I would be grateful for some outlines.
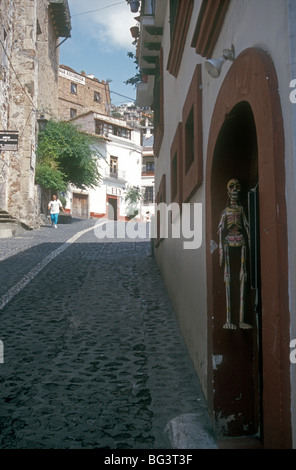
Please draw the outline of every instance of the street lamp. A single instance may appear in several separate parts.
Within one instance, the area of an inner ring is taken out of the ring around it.
[[[207,71],[211,77],[215,78],[219,77],[221,70],[223,65],[226,60],[234,61],[235,58],[234,53],[234,48],[232,45],[232,49],[224,49],[223,51],[223,55],[217,59],[209,59],[205,61],[205,67]]]

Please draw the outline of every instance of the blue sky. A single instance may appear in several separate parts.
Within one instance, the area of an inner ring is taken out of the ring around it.
[[[71,38],[67,39],[60,47],[60,64],[69,66],[79,73],[84,70],[86,74],[93,74],[98,80],[110,80],[111,101],[115,106],[135,100],[136,96],[136,88],[131,85],[125,85],[125,81],[134,76],[137,72],[133,59],[129,58],[127,52],[135,52],[135,47],[132,43],[133,39],[130,32],[130,27],[137,25],[136,14],[131,13],[130,9],[125,0],[68,0],[70,10],[72,27]]]

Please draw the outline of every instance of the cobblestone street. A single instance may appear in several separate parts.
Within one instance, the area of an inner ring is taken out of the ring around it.
[[[154,449],[183,447],[215,447],[207,433],[204,438],[195,431],[193,437],[188,436],[188,426],[198,418],[203,430],[210,430],[206,407],[199,383],[178,328],[174,315],[151,251],[149,239],[98,239],[93,228],[96,222],[92,220],[73,220],[72,224],[58,226],[57,230],[45,226],[16,238],[0,240],[1,279],[0,292],[0,338],[4,346],[4,363],[0,364],[0,449],[72,449],[76,448],[135,449]],[[178,432],[173,431],[177,422]]]

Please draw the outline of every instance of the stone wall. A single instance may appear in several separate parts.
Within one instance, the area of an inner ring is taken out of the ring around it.
[[[0,0],[0,21],[1,25],[0,34],[1,43],[0,48],[1,52],[0,57],[0,130],[8,130],[9,124],[8,120],[9,118],[9,88],[11,73],[11,69],[9,66],[9,59],[11,55],[12,43],[13,40],[12,29],[14,14],[14,0]],[[9,152],[0,151],[0,209],[6,210],[7,206],[7,192],[8,188],[7,183],[7,177],[10,165]]]
[[[110,115],[110,99],[109,84],[105,82],[77,72],[65,66],[60,66],[59,83],[59,118],[63,120],[68,120],[72,117],[70,111],[72,109],[76,111],[77,115],[91,111],[100,113]]]
[[[31,227],[38,224],[40,209],[39,197],[35,185],[35,154],[38,132],[38,119],[42,118],[49,119],[58,117],[58,72],[59,62],[58,35],[49,8],[48,0],[0,0],[1,40],[0,97],[0,120],[1,130],[9,130],[18,131],[19,135],[18,150],[1,152],[0,169],[0,209],[5,210]]]
[[[9,153],[9,168],[7,176],[7,198],[6,205],[7,211],[29,225],[34,225],[35,221],[34,210],[35,205],[34,172],[33,162],[35,146],[35,124],[37,105],[37,73],[36,50],[35,46],[36,40],[36,2],[14,0],[12,31],[13,45],[9,59],[10,75],[10,89],[8,119],[8,129],[18,131],[19,135],[18,151]]]
[[[37,16],[38,20],[36,40],[36,50],[38,58],[38,118],[50,119],[51,118],[57,118],[58,114],[58,79],[59,57],[59,52],[58,41],[55,29],[54,24],[50,19],[50,15],[46,6],[47,2],[44,0],[37,2]]]

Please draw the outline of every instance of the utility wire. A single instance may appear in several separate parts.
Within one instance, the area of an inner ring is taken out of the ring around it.
[[[72,15],[71,14],[71,18],[76,16],[80,16],[82,15],[91,13],[103,10],[117,5],[121,4],[126,0],[122,0],[122,1],[106,6],[101,8],[89,11],[87,11],[79,13]]]
[[[128,99],[132,101],[136,101],[134,100],[136,99],[128,97],[124,95],[117,93],[113,91],[111,91],[109,92],[117,95]]]

